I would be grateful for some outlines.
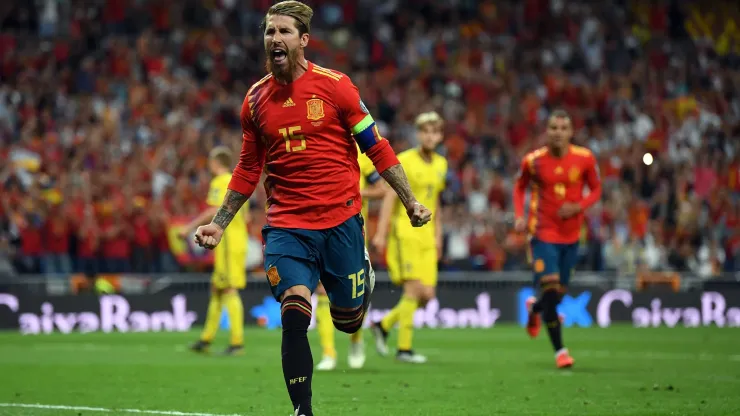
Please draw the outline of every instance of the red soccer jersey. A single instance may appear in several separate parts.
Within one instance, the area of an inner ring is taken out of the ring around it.
[[[45,249],[47,253],[62,254],[66,254],[69,250],[69,241],[70,227],[66,219],[58,213],[56,213],[46,221],[42,235],[45,241]]]
[[[527,187],[531,188],[528,228],[530,234],[542,242],[569,244],[579,241],[584,218],[584,211],[599,200],[601,195],[601,185],[596,161],[590,150],[571,144],[566,155],[558,158],[551,154],[547,147],[531,152],[524,157],[514,191],[515,216],[520,219],[524,214],[524,200]],[[582,207],[581,213],[566,219],[559,218],[558,211],[566,202],[577,203]],[[584,185],[588,186],[590,193],[584,197]]]
[[[250,87],[242,107],[243,145],[239,161],[228,188],[246,195],[251,195],[264,167],[267,196],[267,224],[274,227],[309,229],[327,229],[340,224],[361,211],[362,203],[359,187],[359,171],[356,142],[374,162],[379,172],[395,163],[388,158],[377,157],[381,150],[392,153],[387,143],[379,134],[372,118],[360,98],[358,89],[345,74],[317,66],[309,62],[306,73],[287,85],[278,83],[270,74]]]

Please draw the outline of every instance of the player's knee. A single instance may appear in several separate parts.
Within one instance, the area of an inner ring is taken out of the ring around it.
[[[282,293],[281,298],[282,299],[293,296],[298,296],[302,298],[310,303],[311,296],[311,292],[307,286],[300,285],[296,285],[291,287],[287,289]]]
[[[315,291],[315,293],[319,296],[326,296],[327,294],[327,293],[325,288],[321,282],[320,281]]]
[[[238,291],[234,288],[231,287],[224,289],[221,291],[222,295],[227,295],[236,294],[237,292]]]
[[[434,287],[427,286],[423,286],[420,292],[421,296],[419,298],[419,305],[420,307],[424,307],[427,303],[436,297],[436,291]]]
[[[295,295],[288,295],[283,297],[281,304],[281,318],[284,334],[297,331],[305,334],[310,324],[312,313],[312,307],[310,301],[301,296]]]
[[[353,334],[360,330],[363,324],[364,312],[362,306],[359,306],[355,308],[342,308],[332,305],[330,309],[332,320],[336,329],[349,334]]]
[[[559,292],[561,287],[560,283],[560,279],[558,274],[550,274],[543,276],[540,280],[540,288],[543,293],[551,291],[557,293]]]
[[[404,282],[403,290],[404,294],[403,292],[404,297],[415,300],[420,301],[423,294],[423,286],[419,280],[408,280]]]

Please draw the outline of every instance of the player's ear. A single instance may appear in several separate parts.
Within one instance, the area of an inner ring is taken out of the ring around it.
[[[304,48],[307,47],[309,41],[309,37],[310,37],[308,33],[304,33],[301,37],[300,45]]]

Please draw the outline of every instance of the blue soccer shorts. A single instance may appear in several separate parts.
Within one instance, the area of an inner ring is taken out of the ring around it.
[[[292,286],[302,285],[308,287],[313,294],[320,280],[323,284],[332,305],[344,308],[355,308],[362,305],[365,288],[365,279],[369,271],[365,259],[365,241],[363,228],[364,222],[360,213],[337,226],[323,230],[315,230],[280,228],[265,226],[262,231],[264,242],[264,265],[273,296],[279,301],[283,293]]]
[[[539,286],[543,277],[551,275],[558,275],[560,284],[564,286],[567,286],[578,260],[578,243],[567,244],[549,243],[533,238],[530,242],[532,261],[532,265],[534,273],[534,282],[535,287]]]

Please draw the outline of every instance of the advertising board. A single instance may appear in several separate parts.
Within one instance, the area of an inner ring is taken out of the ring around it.
[[[208,303],[208,292],[183,292],[142,295],[114,295],[36,296],[29,294],[0,293],[0,329],[18,330],[25,334],[88,332],[98,331],[109,332],[184,331],[202,324]],[[616,323],[626,323],[638,327],[696,327],[701,326],[740,327],[740,291],[710,291],[677,293],[661,292],[634,292],[618,289],[604,291],[585,288],[572,288],[558,307],[565,326],[590,327],[607,327]],[[525,299],[535,293],[529,288],[514,288],[487,290],[485,285],[452,286],[443,285],[438,288],[438,297],[416,311],[414,323],[416,327],[442,328],[490,328],[502,323],[516,323],[523,325],[526,321]],[[275,328],[280,327],[280,306],[270,295],[267,285],[254,284],[242,293],[246,324]],[[399,291],[388,286],[381,286],[376,291],[367,323],[381,319],[395,305],[400,295]]]

